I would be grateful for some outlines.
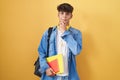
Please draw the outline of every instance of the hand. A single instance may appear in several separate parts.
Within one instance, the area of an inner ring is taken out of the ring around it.
[[[64,30],[65,32],[67,28],[66,29],[67,23],[65,22],[60,22],[59,25],[59,29],[63,34]]]
[[[55,73],[52,68],[48,68],[46,71],[46,75],[49,76],[55,76]]]

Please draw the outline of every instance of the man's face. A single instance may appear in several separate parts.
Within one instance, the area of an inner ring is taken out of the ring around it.
[[[59,13],[58,11],[58,17],[60,22],[66,23],[70,22],[69,21],[72,17],[72,13],[60,11]]]

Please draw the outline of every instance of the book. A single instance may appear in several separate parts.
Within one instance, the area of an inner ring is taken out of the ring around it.
[[[61,54],[56,54],[58,55],[51,56],[47,58],[46,59],[48,64],[53,70],[56,74],[60,74],[64,72],[63,61],[63,55]]]

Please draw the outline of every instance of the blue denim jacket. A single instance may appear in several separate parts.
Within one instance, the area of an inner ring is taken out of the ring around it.
[[[79,54],[81,52],[82,48],[82,36],[80,31],[74,28],[71,27],[63,33],[62,38],[63,39],[65,40],[68,46],[68,50],[69,48],[68,53],[69,51],[68,56],[68,63],[69,73],[69,77],[68,75],[69,80],[80,80],[80,79],[77,72],[76,67],[76,63],[75,56]],[[43,74],[41,78],[41,80],[56,80],[56,76],[51,77],[46,75],[45,71],[46,71],[47,68],[49,68],[49,66],[46,61],[47,44],[47,40],[48,30],[46,31],[45,32],[42,37],[38,50],[40,57],[40,61],[41,71]],[[53,28],[50,39],[49,54],[49,56],[52,56],[57,54],[56,42],[56,38],[57,34],[56,35],[57,31],[57,27],[53,27]]]

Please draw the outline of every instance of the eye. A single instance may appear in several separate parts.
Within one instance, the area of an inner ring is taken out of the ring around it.
[[[65,13],[63,12],[59,13],[63,15]]]
[[[69,15],[71,13],[66,12],[66,15]]]

